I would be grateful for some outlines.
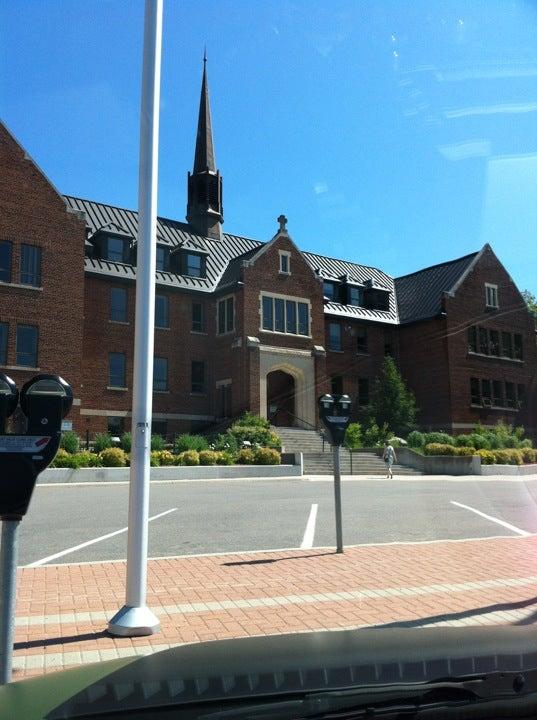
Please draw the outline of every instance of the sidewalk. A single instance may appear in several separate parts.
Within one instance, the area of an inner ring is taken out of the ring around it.
[[[124,603],[125,563],[121,561],[19,568],[14,667],[14,679],[84,663],[159,650],[178,644],[253,635],[343,629],[395,623],[420,627],[436,624],[462,625],[489,624],[529,624],[537,620],[537,534],[533,536],[422,543],[374,545],[347,548],[342,556],[326,548],[259,553],[182,557],[150,560],[148,572],[148,605],[161,617],[161,632],[145,638],[114,638],[106,634],[106,622]]]

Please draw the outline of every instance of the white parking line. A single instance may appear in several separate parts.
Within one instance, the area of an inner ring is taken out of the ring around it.
[[[470,506],[452,500],[451,503],[457,506],[468,510],[484,518],[502,526],[508,529],[521,536],[526,537],[532,534],[502,520],[489,515],[482,512]]]
[[[303,538],[302,542],[300,546],[301,549],[309,549],[313,547],[313,543],[315,531],[316,520],[318,508],[318,504],[312,504],[311,507],[309,516]]]
[[[53,560],[91,545],[107,539],[125,532],[129,529],[126,527],[118,530],[69,548],[26,565],[26,567],[36,567],[44,565],[50,561]],[[177,510],[177,508],[173,508],[148,518],[148,522],[164,516]]]

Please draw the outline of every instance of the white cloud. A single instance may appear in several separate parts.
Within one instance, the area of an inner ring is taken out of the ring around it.
[[[477,106],[445,111],[444,116],[449,119],[471,116],[499,114],[517,114],[537,111],[537,102],[530,102],[526,103],[514,103],[483,106]]]
[[[316,195],[324,194],[324,193],[328,192],[328,186],[326,182],[322,181],[323,182],[319,182],[315,183],[314,187],[314,191]]]
[[[491,144],[489,140],[479,140],[467,141],[449,145],[438,146],[438,151],[446,158],[451,161],[458,161],[476,157],[488,157],[491,153]]]

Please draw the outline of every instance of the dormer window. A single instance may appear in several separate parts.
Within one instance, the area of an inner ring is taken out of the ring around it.
[[[185,272],[184,274],[195,277],[204,277],[203,268],[203,258],[199,255],[192,253],[186,253],[185,264]]]
[[[114,224],[111,223],[99,229],[91,236],[86,240],[86,248],[87,254],[92,255],[96,258],[112,262],[125,263],[131,263],[131,246],[133,238],[126,230]],[[93,248],[93,252],[88,252],[89,247]]]
[[[169,271],[169,263],[170,249],[167,247],[161,245],[157,245],[156,260],[156,271]]]
[[[354,306],[363,306],[363,292],[362,288],[352,285],[348,285],[348,304]]]
[[[334,301],[335,299],[335,284],[332,282],[328,281],[324,281],[323,284],[323,290],[324,296],[330,300],[330,301]]]
[[[121,263],[128,262],[128,243],[122,238],[114,236],[108,236],[106,246],[106,259],[112,262],[119,262]]]

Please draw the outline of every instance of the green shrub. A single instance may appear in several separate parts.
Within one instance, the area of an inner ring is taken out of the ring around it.
[[[490,442],[486,434],[472,433],[469,436],[469,440],[468,445],[477,449],[490,449]]]
[[[130,432],[126,432],[121,435],[120,441],[120,445],[123,450],[127,453],[131,453],[132,443],[132,437]]]
[[[81,468],[102,467],[102,462],[100,457],[96,454],[91,452],[84,451],[80,452],[73,456],[77,462],[77,466]]]
[[[281,446],[281,441],[275,432],[263,427],[257,426],[245,426],[236,424],[231,427],[230,432],[235,438],[240,447],[245,441],[251,443],[251,445],[258,445],[264,447],[270,447],[279,449]]]
[[[165,449],[166,442],[164,438],[160,434],[156,434],[151,436],[151,451],[161,451]]]
[[[473,447],[472,442],[472,436],[469,434],[461,434],[454,437],[454,443],[456,447]]]
[[[418,431],[412,431],[407,437],[407,442],[409,447],[414,448],[423,448],[425,443],[425,439],[424,434]]]
[[[174,441],[174,453],[180,454],[186,451],[191,450],[199,452],[208,449],[208,443],[205,437],[199,435],[183,434],[176,437]]]
[[[61,448],[72,454],[79,451],[80,444],[80,440],[78,436],[75,432],[71,431],[62,432],[60,443],[60,448]]]
[[[433,443],[433,444],[454,445],[454,439],[449,435],[445,433],[441,432],[428,432],[424,434],[424,444],[427,445]]]
[[[121,448],[115,447],[110,447],[102,450],[99,454],[103,467],[125,467],[127,464],[127,460],[126,453]]]
[[[212,447],[217,451],[224,451],[230,453],[235,453],[239,450],[237,441],[234,435],[229,432],[217,435],[213,440]]]
[[[213,465],[217,464],[217,458],[218,456],[216,452],[212,450],[202,450],[199,454],[199,464],[204,466]]]
[[[455,450],[454,455],[457,456],[463,456],[467,457],[474,456],[477,452],[476,448],[470,447],[460,446],[462,447],[455,447],[454,450]]]
[[[363,447],[374,447],[378,445],[382,445],[388,438],[392,434],[385,422],[380,428],[376,423],[372,423],[368,428],[366,428],[363,434]]]
[[[217,457],[216,461],[217,465],[224,465],[228,466],[234,464],[234,455],[224,450],[225,451],[217,451],[216,453]]]
[[[493,451],[496,464],[521,465],[523,462],[523,458],[522,451],[515,449],[510,449],[506,448]]]
[[[190,466],[196,466],[200,464],[199,453],[195,450],[186,450],[180,453],[179,452],[179,457],[181,465]]]
[[[452,445],[440,443],[429,443],[425,446],[424,451],[426,455],[454,456],[456,453],[456,448]]]
[[[395,448],[397,448],[401,447],[401,442],[399,438],[397,437],[391,437],[393,438],[388,438],[387,442]]]
[[[495,463],[495,454],[492,450],[481,449],[476,451],[476,453],[481,459],[481,464],[490,465]]]
[[[51,467],[65,467],[64,462],[69,457],[69,453],[63,448],[59,448],[50,466]]]
[[[253,465],[255,462],[255,455],[254,451],[250,449],[245,448],[240,450],[237,456],[237,464],[244,464]]]
[[[109,433],[96,433],[94,440],[94,450],[97,454],[107,449],[112,448],[113,444],[111,436]]]
[[[160,467],[161,463],[160,456],[160,451],[151,451],[150,454],[150,466],[153,467]]]
[[[269,429],[270,425],[269,421],[259,416],[254,414],[249,411],[246,411],[237,422],[236,424],[242,426],[260,427],[261,428]]]
[[[531,449],[533,446],[531,439],[524,439],[519,442],[518,448],[522,449],[527,448]]]
[[[281,457],[280,453],[276,450],[272,448],[258,448],[255,452],[255,464],[262,465],[277,465],[281,463]]]
[[[346,431],[345,438],[345,447],[352,449],[357,449],[362,447],[361,432],[361,425],[358,423],[351,423],[348,427]]]
[[[523,459],[525,463],[537,463],[537,450],[532,448],[525,447],[521,448],[521,452]]]
[[[159,466],[173,466],[175,463],[175,457],[170,451],[166,450],[159,451],[154,451],[150,454],[158,461]]]

